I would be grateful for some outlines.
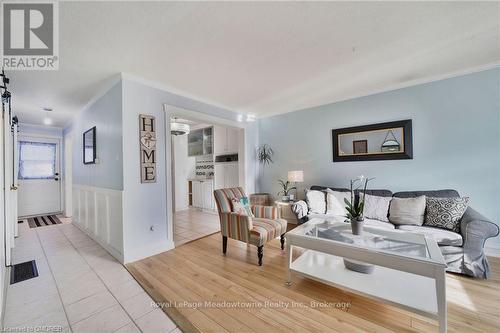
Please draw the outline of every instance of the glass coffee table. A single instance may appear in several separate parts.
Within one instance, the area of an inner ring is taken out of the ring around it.
[[[411,233],[398,230],[389,230],[365,226],[363,235],[353,235],[349,223],[344,222],[344,218],[340,217],[333,219],[313,219],[297,227],[286,234],[287,254],[288,263],[287,280],[289,286],[292,282],[292,273],[301,275],[314,280],[399,307],[438,320],[440,332],[447,332],[447,320],[445,274],[446,264],[436,241],[421,234]],[[343,258],[374,265],[376,266],[371,274],[358,273],[345,268]],[[292,261],[292,253],[294,246],[306,249],[299,257]]]

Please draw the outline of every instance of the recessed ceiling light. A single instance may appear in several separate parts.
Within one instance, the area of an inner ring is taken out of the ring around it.
[[[42,110],[45,111],[49,112],[53,111],[53,108],[47,107],[43,107]]]
[[[44,117],[43,123],[46,125],[51,125],[52,123],[52,119],[51,119],[47,117],[45,119]]]

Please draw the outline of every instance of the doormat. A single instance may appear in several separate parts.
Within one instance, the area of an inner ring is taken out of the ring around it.
[[[28,223],[30,228],[34,228],[39,227],[51,225],[61,224],[62,222],[58,219],[56,215],[50,215],[46,216],[40,216],[28,218]]]
[[[36,264],[35,260],[26,262],[12,265],[11,271],[10,284],[14,284],[23,281],[33,278],[38,277],[38,273]]]

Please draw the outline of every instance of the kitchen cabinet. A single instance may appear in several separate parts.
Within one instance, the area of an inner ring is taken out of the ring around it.
[[[219,126],[215,125],[214,128],[214,151],[215,155],[221,155],[238,153],[239,147],[239,129],[231,128],[232,127]]]
[[[215,210],[215,204],[213,196],[213,180],[192,180],[192,206],[196,208],[207,210]]]
[[[199,156],[213,154],[213,148],[214,144],[213,139],[214,138],[213,133],[213,127],[204,128],[191,131],[188,135],[188,156]]]
[[[214,177],[215,183],[215,189],[239,187],[239,167],[238,162],[232,162],[228,163],[215,163],[215,173]]]

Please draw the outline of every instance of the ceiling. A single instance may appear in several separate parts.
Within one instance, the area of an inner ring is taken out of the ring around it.
[[[159,83],[172,91],[239,112],[263,116],[292,111],[446,76],[450,73],[487,66],[500,60],[500,3],[496,2],[272,2],[60,2],[60,69],[56,71],[24,71],[10,72],[14,106],[22,122],[40,123],[45,115],[41,107],[53,107],[52,117],[56,126],[63,126],[121,71]]]

